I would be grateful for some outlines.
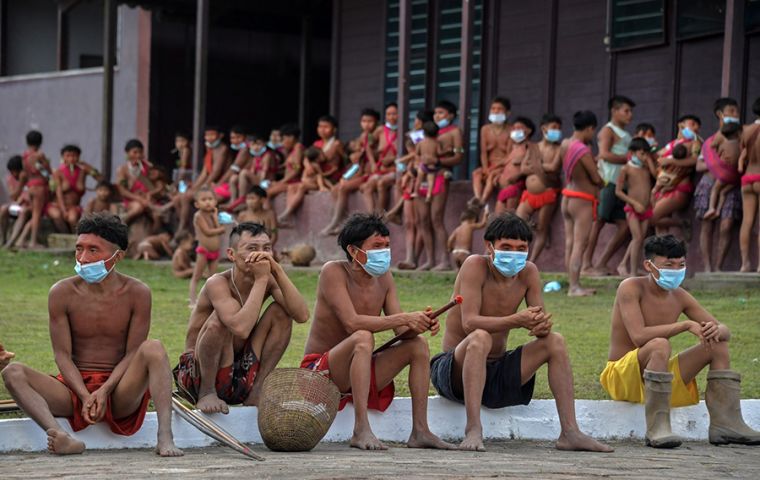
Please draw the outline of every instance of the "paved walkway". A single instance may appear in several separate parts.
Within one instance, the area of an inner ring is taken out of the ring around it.
[[[731,446],[715,447],[705,443],[690,442],[675,450],[655,450],[633,442],[614,442],[616,452],[611,454],[593,454],[556,451],[550,442],[507,441],[487,443],[488,452],[484,453],[411,450],[398,445],[386,452],[364,452],[349,448],[346,444],[322,444],[310,453],[273,453],[260,446],[254,448],[268,459],[263,462],[251,461],[223,447],[188,450],[183,458],[161,459],[148,450],[92,451],[80,456],[61,458],[46,454],[0,454],[0,469],[3,479],[21,479],[55,477],[98,478],[273,478],[322,479],[345,478],[448,478],[518,478],[527,479],[650,478],[706,479],[729,478],[760,479],[760,447]]]

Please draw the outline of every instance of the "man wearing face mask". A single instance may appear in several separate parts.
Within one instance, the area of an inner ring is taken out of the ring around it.
[[[644,268],[649,275],[625,279],[619,286],[613,308],[609,360],[599,380],[612,399],[645,404],[646,426],[646,445],[657,448],[673,448],[681,445],[681,439],[672,433],[670,423],[670,408],[698,404],[699,392],[694,378],[709,364],[705,401],[710,416],[709,441],[714,444],[740,443],[745,444],[760,444],[760,433],[749,428],[742,419],[740,401],[740,375],[730,369],[729,330],[702,307],[696,299],[680,286],[686,274],[686,244],[671,235],[649,237],[644,244]],[[672,357],[670,338],[687,331],[698,338],[700,343]],[[689,319],[678,321],[682,313]]]
[[[495,97],[491,103],[488,119],[489,123],[480,128],[480,158],[481,166],[472,172],[472,185],[475,199],[483,205],[489,201],[497,180],[503,168],[512,146],[510,139],[511,125],[506,122],[510,114],[511,104],[509,99],[502,97]]]
[[[431,380],[440,395],[455,402],[464,403],[467,420],[464,439],[458,448],[465,450],[484,451],[482,426],[480,418],[481,405],[491,408],[528,404],[532,398],[536,371],[544,364],[548,365],[548,383],[555,397],[562,432],[556,444],[557,449],[611,452],[611,448],[580,432],[575,418],[573,378],[568,351],[562,336],[552,331],[552,315],[544,310],[541,281],[537,267],[527,260],[532,233],[527,223],[513,214],[505,213],[492,220],[484,235],[488,254],[472,255],[463,264],[455,282],[453,295],[461,295],[464,299],[461,305],[453,308],[447,318],[442,353],[431,359]],[[510,351],[505,350],[510,330],[524,328],[537,339]],[[517,311],[524,300],[528,308]]]
[[[115,216],[106,213],[86,216],[77,224],[75,276],[61,280],[49,290],[50,335],[56,363],[61,373],[56,377],[48,376],[20,363],[12,363],[2,371],[2,377],[8,390],[22,410],[47,433],[49,452],[62,455],[82,453],[86,445],[64,430],[54,417],[67,417],[75,432],[102,421],[117,435],[132,435],[140,429],[151,397],[158,416],[158,438],[156,452],[163,456],[183,455],[174,445],[171,428],[171,375],[166,352],[159,341],[147,339],[151,320],[151,293],[149,288],[138,280],[115,271],[116,264],[124,257],[127,246],[127,227]]]
[[[394,378],[409,365],[409,384],[412,400],[412,432],[406,445],[413,448],[454,448],[430,432],[427,422],[427,407],[429,380],[429,352],[426,340],[419,335],[429,330],[433,336],[438,332],[439,324],[424,312],[403,312],[400,307],[395,285],[389,269],[391,260],[389,230],[379,215],[355,214],[347,220],[338,237],[338,241],[348,260],[327,262],[320,274],[313,322],[309,334],[301,367],[317,371],[329,371],[329,375],[343,394],[340,406],[341,410],[349,400],[353,402],[355,414],[354,432],[349,444],[353,447],[368,450],[383,450],[388,448],[373,435],[368,419],[367,408],[383,412],[388,408],[394,397]],[[402,341],[373,356],[374,333],[389,331],[404,335]]]

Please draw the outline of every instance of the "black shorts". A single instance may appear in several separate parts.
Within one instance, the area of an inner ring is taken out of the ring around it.
[[[488,408],[500,408],[517,405],[528,405],[532,398],[535,382],[535,374],[525,384],[521,386],[521,357],[522,345],[514,350],[508,351],[499,359],[488,361],[486,365],[486,380],[482,397],[481,404]],[[459,403],[464,403],[464,398],[456,395],[453,390],[452,374],[454,358],[454,350],[447,352],[441,353],[431,358],[431,380],[438,393],[443,397]]]
[[[615,195],[616,184],[612,183],[608,183],[605,187],[602,188],[599,194],[598,219],[606,223],[612,223],[619,220],[626,220],[626,214],[623,207],[627,204]]]

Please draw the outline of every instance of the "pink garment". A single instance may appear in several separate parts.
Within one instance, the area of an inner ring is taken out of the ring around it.
[[[736,167],[726,164],[720,157],[717,151],[712,148],[712,142],[715,136],[715,134],[704,141],[701,152],[707,167],[711,175],[716,179],[720,181],[724,184],[738,185],[740,182],[740,174]]]
[[[569,145],[562,163],[566,183],[570,181],[572,173],[574,170],[579,160],[586,154],[592,154],[588,146],[579,140],[573,140]]]

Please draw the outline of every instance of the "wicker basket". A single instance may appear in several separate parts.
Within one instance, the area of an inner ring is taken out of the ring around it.
[[[340,398],[340,393],[337,387],[326,375],[309,370],[297,368],[275,369],[265,380],[262,386],[261,398],[258,410],[258,426],[265,445],[273,451],[308,451],[314,448],[328,431],[337,414]]]

